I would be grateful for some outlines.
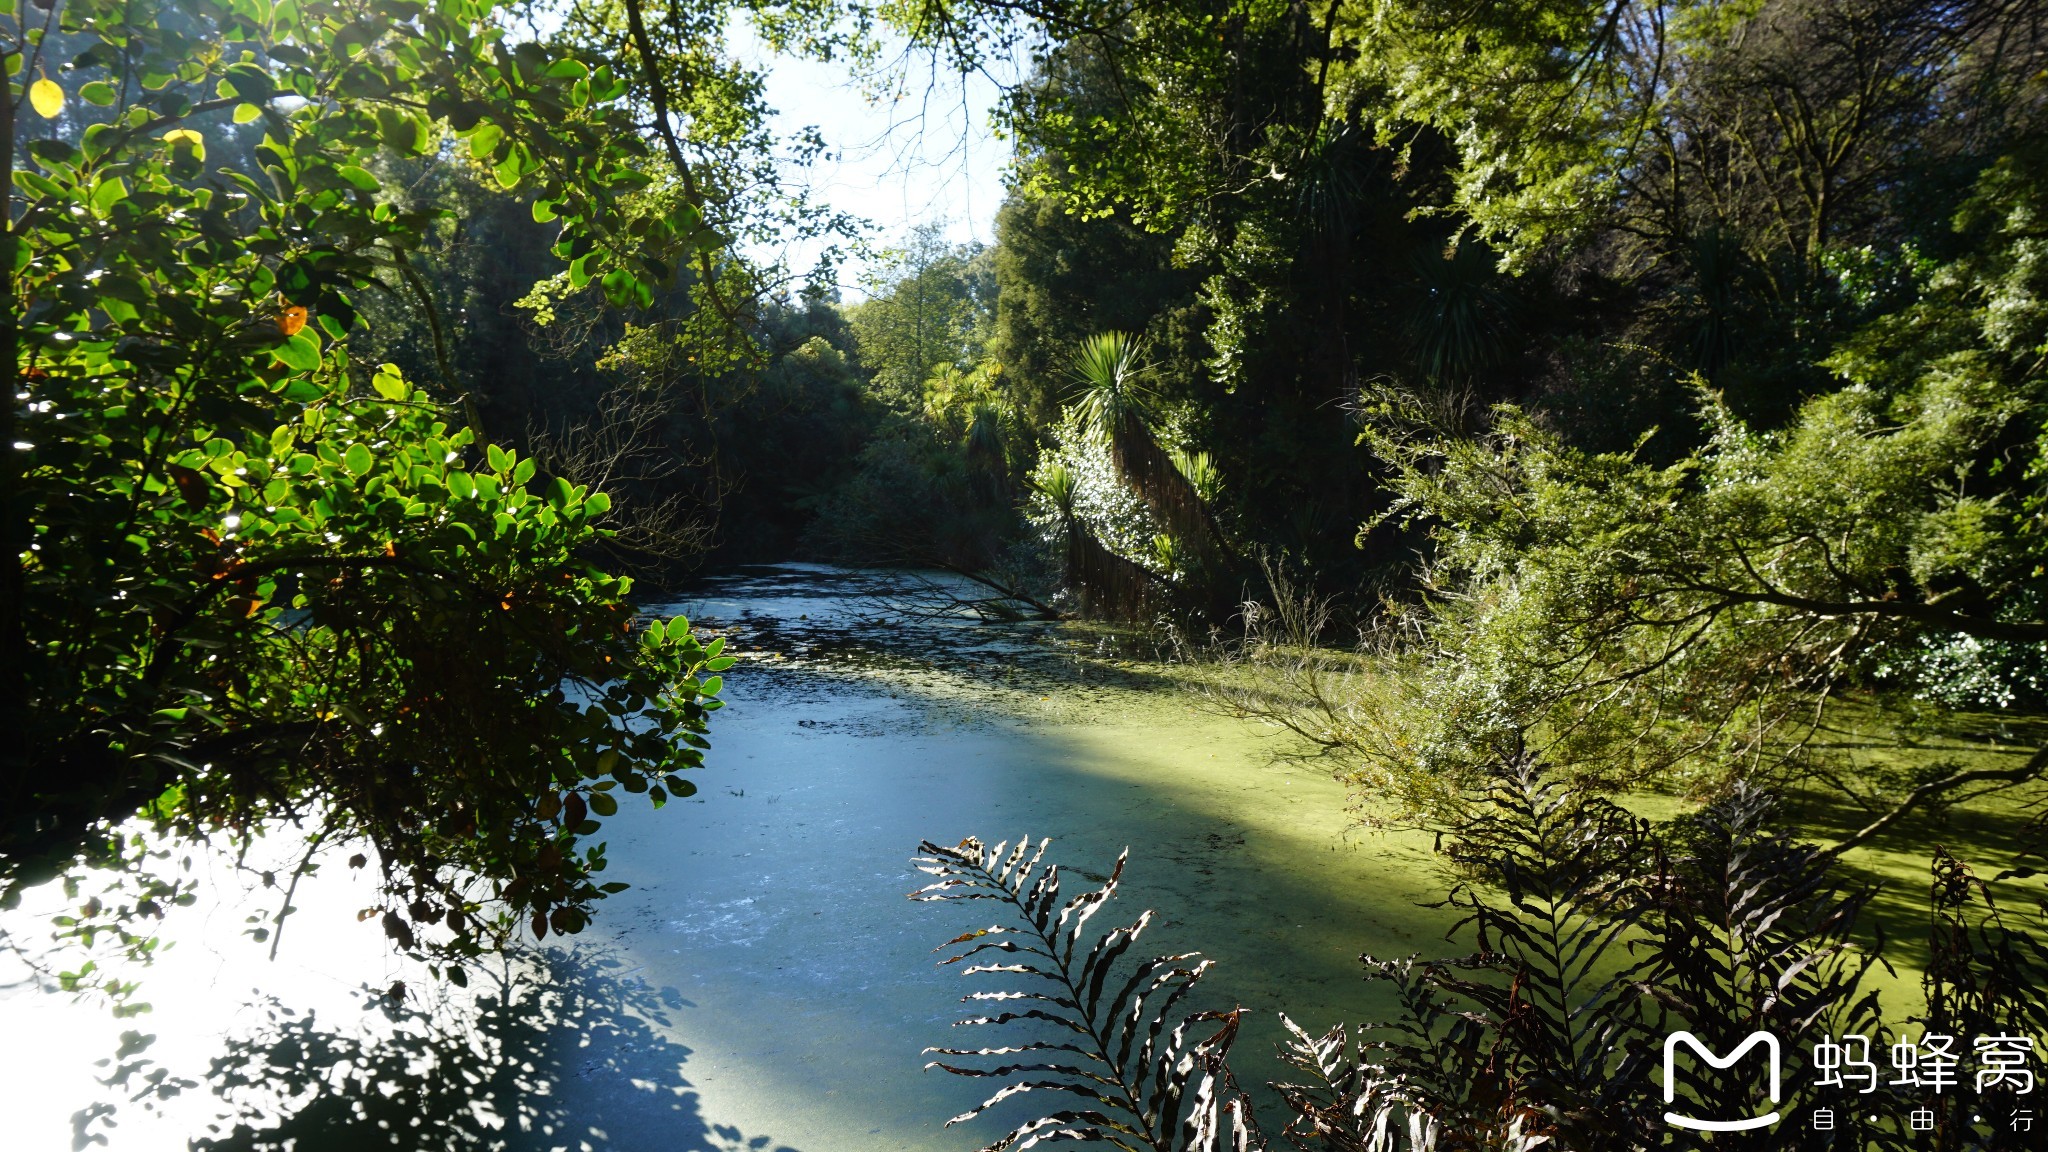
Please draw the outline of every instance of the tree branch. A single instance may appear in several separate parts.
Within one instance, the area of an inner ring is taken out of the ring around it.
[[[1750,603],[1763,603],[1796,609],[1823,617],[1872,616],[1907,620],[1983,639],[2030,643],[2048,642],[2048,621],[2005,621],[1944,611],[1924,602],[1870,600],[1850,601],[1829,601],[1772,591],[1746,591],[1727,588],[1695,580],[1678,581],[1683,589],[1719,597],[1730,607]]]
[[[2048,747],[2043,747],[2032,755],[2024,765],[2010,769],[1974,769],[1958,772],[1916,787],[1890,811],[1825,851],[1824,857],[1837,857],[1875,837],[1927,800],[1971,783],[1986,782],[1999,782],[2009,786],[2025,783],[2038,778],[2048,766]]]

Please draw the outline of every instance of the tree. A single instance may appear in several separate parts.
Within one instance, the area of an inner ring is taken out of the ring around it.
[[[1688,448],[1684,392],[1667,381],[1690,370],[1703,374],[1744,418],[1775,426],[1831,380],[1813,364],[1872,314],[1839,291],[1838,270],[1858,255],[1889,260],[1902,244],[1930,245],[1982,167],[2040,129],[2036,74],[2045,42],[2038,7],[2027,1],[1935,6],[1906,0],[1780,0],[1671,6],[1624,0],[1547,0],[1481,5],[1410,0],[1337,5],[1333,35],[1343,52],[1331,67],[1331,102],[1359,107],[1384,140],[1446,140],[1448,193],[1435,210],[1485,239],[1505,265],[1571,301],[1542,319],[1556,350],[1550,408],[1619,367],[1602,345],[1646,348],[1678,371],[1628,372],[1632,408],[1644,415],[1623,440],[1655,423]]]
[[[1155,364],[1161,423],[1189,450],[1208,452],[1229,484],[1224,499],[1248,547],[1305,558],[1324,587],[1358,590],[1390,557],[1349,547],[1347,527],[1370,509],[1369,459],[1357,447],[1344,407],[1361,380],[1393,377],[1423,384],[1437,363],[1460,385],[1491,385],[1524,364],[1498,336],[1497,308],[1464,327],[1494,338],[1474,354],[1445,350],[1443,338],[1471,309],[1437,309],[1455,322],[1411,319],[1456,225],[1431,214],[1443,203],[1441,144],[1432,135],[1398,148],[1380,141],[1360,103],[1334,100],[1331,7],[1258,3],[1226,8],[1191,1],[1132,6],[1061,2],[1020,9],[971,1],[913,5],[895,14],[913,34],[965,65],[1009,36],[1031,33],[1032,72],[1003,111],[1019,145],[1018,178],[1001,220],[997,351],[1028,414],[1044,433],[1071,394],[1066,349],[1105,329],[1143,333]],[[1497,280],[1480,245],[1470,244],[1471,281]],[[1490,282],[1459,298],[1501,295]]]
[[[914,229],[905,247],[893,255],[892,264],[870,283],[871,298],[850,310],[852,325],[862,364],[871,374],[870,389],[880,399],[907,413],[922,408],[926,383],[941,370],[970,371],[980,359],[994,307],[995,286],[981,245],[948,246],[935,225]]]
[[[996,321],[988,354],[1003,366],[1005,382],[1021,411],[1039,428],[1053,425],[1073,391],[1072,351],[1091,335],[1107,331],[1143,333],[1155,353],[1181,360],[1168,371],[1198,371],[1207,349],[1185,350],[1188,340],[1168,341],[1167,328],[1175,321],[1192,327],[1182,314],[1196,307],[1197,277],[1171,266],[1171,238],[1145,232],[1124,219],[1083,217],[1067,212],[1059,198],[1017,190],[1004,200],[996,218]]]
[[[1332,69],[1337,99],[1361,100],[1393,130],[1426,124],[1458,142],[1454,206],[1517,261],[1534,257],[1547,243],[1596,229],[1617,231],[1627,259],[1669,258],[1713,223],[1735,233],[1769,276],[1815,273],[1829,244],[1870,235],[1909,169],[1971,155],[1980,161],[2025,133],[2024,88],[2040,34],[2037,14],[2027,2],[1934,6],[1902,0],[1776,0],[1760,4],[1695,4],[1676,9],[1629,0],[1539,0],[1482,6],[1412,0],[1338,5],[1334,33],[1347,50]],[[1780,294],[1794,296],[1802,286],[1784,279]]]
[[[1435,549],[1424,575],[1428,599],[1407,614],[1419,643],[1383,705],[1338,725],[1368,765],[1362,776],[1424,808],[1481,767],[1528,742],[1562,770],[1607,786],[1665,785],[1712,797],[1744,779],[1836,790],[1870,810],[1869,822],[1836,845],[1836,852],[1868,839],[1914,809],[2038,779],[2048,767],[2048,748],[2005,768],[1931,768],[1911,777],[1843,773],[1809,755],[1808,741],[1836,697],[1849,690],[1908,693],[1935,703],[1997,705],[2034,691],[2048,646],[2048,587],[2039,561],[2048,446],[2042,406],[2048,321],[2037,249],[2048,189],[2043,153],[2030,147],[1990,167],[1955,222],[1961,256],[1920,271],[1912,304],[1867,326],[1826,361],[1839,386],[1804,403],[1788,427],[1772,433],[1743,422],[1711,393],[1701,394],[1710,437],[1702,449],[1664,467],[1626,453],[1575,450],[1518,409],[1497,409],[1490,434],[1471,439],[1399,432],[1393,400],[1369,438],[1394,471],[1395,516],[1427,522]],[[1958,699],[1959,668],[1969,669],[2006,698]]]
[[[286,822],[300,827],[308,847],[357,842],[380,870],[383,929],[402,947],[457,960],[499,944],[523,922],[537,934],[578,931],[602,895],[603,845],[588,842],[625,793],[685,796],[728,659],[678,621],[637,624],[627,582],[588,560],[611,501],[453,423],[454,397],[417,389],[396,368],[357,364],[344,348],[365,293],[419,289],[412,265],[436,213],[391,203],[373,169],[383,162],[460,147],[509,188],[530,187],[535,218],[557,221],[571,284],[597,283],[617,305],[648,301],[682,255],[716,248],[689,198],[642,193],[664,177],[642,147],[628,85],[600,60],[531,43],[508,45],[489,1],[264,4],[261,0],[182,0],[174,5],[77,0],[57,7],[9,5],[1,35],[11,81],[0,149],[6,232],[0,247],[0,357],[7,365],[0,614],[6,756],[0,808],[0,899],[87,864],[133,879],[62,922],[86,946],[105,933],[146,951],[147,921],[189,898],[187,879],[158,873],[151,855],[161,838],[241,842]],[[207,160],[236,125],[260,135],[254,170]]]

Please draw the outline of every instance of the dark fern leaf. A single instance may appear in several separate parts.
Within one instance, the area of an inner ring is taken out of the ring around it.
[[[2048,1005],[2040,991],[2048,982],[2048,967],[2032,926],[2000,905],[1991,887],[1945,848],[1937,846],[1932,863],[1932,916],[1929,962],[1923,979],[1928,1011],[1919,1020],[1924,1032],[1963,1037],[2038,1037],[2048,1032]],[[2002,1078],[1981,1088],[1965,1107],[1956,1098],[1935,1101],[1937,1116],[1931,1147],[1938,1152],[2003,1152],[2033,1147],[2033,1136],[1996,1120],[2017,1115],[2028,1103],[2016,1082]]]
[[[1432,984],[1479,1010],[1475,1022],[1495,1036],[1489,1061],[1505,1094],[1498,1102],[1483,1093],[1466,1101],[1463,1122],[1513,1130],[1526,1141],[1549,1133],[1571,1147],[1621,1148],[1645,1138],[1656,1120],[1639,1086],[1649,1055],[1638,1001],[1641,964],[1629,960],[1626,945],[1647,911],[1645,883],[1657,873],[1647,822],[1606,800],[1577,791],[1550,777],[1532,755],[1508,759],[1494,783],[1474,798],[1471,818],[1446,849],[1473,880],[1454,888],[1446,903],[1466,914],[1459,927],[1473,930],[1480,953],[1457,964],[1427,965],[1422,972]],[[1507,1095],[1524,1102],[1520,1109],[1503,1102]]]
[[[948,1121],[949,1125],[975,1119],[1002,1102],[1040,1094],[1079,1100],[1078,1107],[1052,1107],[1018,1125],[983,1151],[1002,1152],[1056,1142],[1104,1142],[1130,1152],[1245,1152],[1265,1146],[1226,1063],[1242,1012],[1176,1012],[1210,965],[1193,954],[1159,956],[1133,962],[1126,957],[1153,919],[1149,910],[1131,924],[1091,935],[1088,924],[1115,895],[1128,855],[1127,851],[1101,886],[1063,899],[1058,867],[1043,863],[1047,841],[987,846],[972,837],[951,848],[925,841],[914,864],[937,880],[910,894],[917,901],[998,900],[1009,905],[1013,921],[957,935],[940,949],[970,944],[941,965],[965,964],[963,975],[1017,976],[1024,987],[969,993],[966,1003],[1029,1002],[1033,1007],[962,1019],[955,1027],[1054,1026],[1073,1035],[1065,1040],[1024,1039],[978,1048],[929,1048],[926,1055],[954,1058],[927,1064],[957,1075],[1010,1081],[976,1107]]]
[[[1758,1030],[1786,1039],[1783,1080],[1789,1090],[1779,1109],[1787,1116],[1803,1115],[1818,1105],[1834,1104],[1839,1115],[1833,1131],[1787,1130],[1674,1137],[1677,1147],[1723,1149],[1890,1148],[1900,1135],[1870,1122],[1871,1107],[1842,1108],[1838,1099],[1822,1095],[1810,1059],[1815,1038],[1868,1034],[1879,1047],[1886,1042],[1875,992],[1864,987],[1864,977],[1877,958],[1852,946],[1849,937],[1873,889],[1843,885],[1833,878],[1834,854],[1772,831],[1776,803],[1768,793],[1744,785],[1677,824],[1665,847],[1670,862],[1658,874],[1639,949],[1646,955],[1640,984],[1654,1006],[1651,1025],[1660,1034],[1685,1029],[1716,1051],[1727,1051]],[[1722,1101],[1745,1088],[1742,1071],[1695,1061],[1678,1067],[1680,1095],[1698,1101]]]

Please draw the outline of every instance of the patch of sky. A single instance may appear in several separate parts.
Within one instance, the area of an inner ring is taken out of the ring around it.
[[[844,59],[825,61],[777,54],[762,41],[744,15],[736,15],[727,35],[736,58],[761,70],[768,104],[775,112],[768,127],[786,145],[814,130],[825,147],[808,166],[786,160],[783,176],[792,190],[804,190],[824,208],[860,219],[866,226],[857,243],[843,245],[844,254],[828,280],[848,303],[864,298],[867,283],[883,263],[881,255],[921,225],[939,225],[948,241],[990,243],[1012,151],[996,133],[993,118],[1005,88],[1025,74],[1022,60],[998,61],[984,71],[963,75],[887,33],[876,62],[866,67]],[[800,283],[811,274],[832,242],[828,239],[797,239],[756,246],[752,258],[784,267]]]

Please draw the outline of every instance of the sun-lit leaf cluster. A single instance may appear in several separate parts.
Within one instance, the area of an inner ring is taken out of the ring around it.
[[[400,161],[458,152],[558,223],[568,274],[630,304],[670,278],[676,249],[702,250],[701,216],[672,204],[645,215],[650,174],[625,82],[605,61],[505,37],[491,4],[471,1],[74,3],[9,7],[0,29],[10,82],[2,350],[9,369],[4,484],[7,755],[0,883],[10,903],[25,887],[89,862],[141,874],[136,895],[83,909],[64,929],[88,943],[98,924],[143,925],[182,895],[156,855],[161,836],[242,838],[289,823],[312,843],[357,842],[356,867],[375,861],[384,903],[371,911],[399,946],[461,958],[503,941],[508,911],[537,931],[576,932],[604,893],[602,847],[587,842],[627,792],[660,803],[693,790],[678,771],[697,765],[727,658],[680,621],[640,626],[627,582],[589,561],[611,499],[476,437],[456,402],[347,355],[365,293],[423,292],[413,259],[438,217],[390,198],[383,173]]]

